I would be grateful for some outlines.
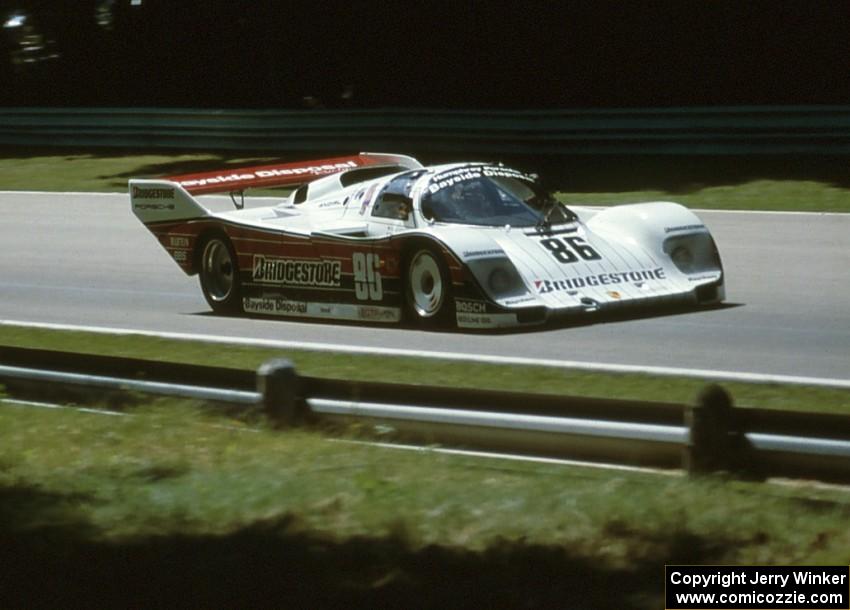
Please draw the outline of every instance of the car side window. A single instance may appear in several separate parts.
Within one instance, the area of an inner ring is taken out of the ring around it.
[[[412,200],[405,195],[385,191],[379,195],[373,207],[372,214],[373,217],[386,218],[405,221],[409,220],[412,208]]]
[[[425,170],[416,170],[403,173],[392,178],[384,187],[375,200],[371,214],[373,218],[384,218],[403,222],[407,224],[413,224],[412,210],[413,206],[411,192],[414,185]]]

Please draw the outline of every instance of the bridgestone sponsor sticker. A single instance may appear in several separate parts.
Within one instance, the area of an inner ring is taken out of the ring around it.
[[[255,255],[253,261],[253,270],[252,279],[257,282],[271,284],[329,287],[340,287],[341,273],[341,261],[313,261],[295,260]]]
[[[693,225],[688,225],[669,227],[664,228],[665,233],[685,231],[691,231],[703,229],[706,227],[702,224],[691,224]]]
[[[554,291],[575,290],[580,288],[613,285],[630,282],[639,283],[646,281],[663,280],[667,278],[664,269],[659,267],[654,269],[622,272],[605,273],[561,280],[535,280],[535,288],[539,294],[546,294]]]
[[[501,249],[486,249],[488,250],[464,251],[462,254],[465,259],[478,258],[482,257],[503,256],[505,252]]]
[[[135,199],[174,199],[174,190],[171,188],[142,188],[137,186],[133,186],[132,193],[132,197]]]

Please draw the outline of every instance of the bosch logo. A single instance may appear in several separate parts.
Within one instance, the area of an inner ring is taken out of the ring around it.
[[[486,304],[482,302],[476,301],[456,300],[456,308],[458,313],[470,313],[481,314],[486,313]]]

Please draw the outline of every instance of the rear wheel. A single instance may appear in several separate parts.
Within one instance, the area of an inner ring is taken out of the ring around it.
[[[405,293],[407,307],[411,318],[424,327],[447,326],[453,324],[454,303],[451,293],[451,280],[446,266],[441,256],[432,249],[428,247],[414,250],[408,260]]]
[[[201,287],[205,298],[215,313],[227,314],[234,313],[241,310],[240,294],[241,290],[237,258],[234,250],[228,238],[223,235],[214,235],[206,240],[202,246],[199,275]]]

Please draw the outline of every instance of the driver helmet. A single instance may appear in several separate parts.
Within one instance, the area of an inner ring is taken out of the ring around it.
[[[475,179],[463,183],[463,199],[465,207],[470,214],[481,217],[489,216],[494,213],[494,209],[483,183],[479,180]]]

